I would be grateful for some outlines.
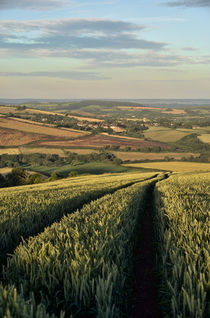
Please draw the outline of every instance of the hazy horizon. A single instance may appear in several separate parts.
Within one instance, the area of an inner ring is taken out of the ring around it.
[[[156,0],[140,1],[110,0],[98,1],[76,0],[12,0],[0,2],[0,99],[126,99],[131,100],[140,99],[210,99],[210,42],[208,41],[210,24],[210,1],[198,0]]]

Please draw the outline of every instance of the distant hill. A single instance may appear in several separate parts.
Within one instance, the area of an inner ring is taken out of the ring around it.
[[[126,105],[127,106],[154,106],[158,107],[177,108],[189,107],[210,106],[210,99],[94,99],[90,100],[82,99],[41,99],[37,98],[13,99],[0,98],[0,104],[5,105],[24,104],[24,103],[37,105],[41,103],[45,104],[46,102],[46,107],[52,104],[59,103],[66,104],[71,103],[71,107],[76,107],[77,109],[85,107],[88,107],[92,105],[99,105],[105,107],[109,107],[122,106]]]

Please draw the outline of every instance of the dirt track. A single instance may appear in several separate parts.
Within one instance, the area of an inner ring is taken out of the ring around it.
[[[140,235],[139,242],[136,252],[136,260],[135,269],[136,273],[135,291],[133,304],[134,312],[133,318],[161,318],[160,310],[158,303],[158,298],[156,284],[156,279],[154,271],[155,266],[154,257],[153,235],[152,231],[151,200],[150,200],[147,205],[143,218],[143,222]]]

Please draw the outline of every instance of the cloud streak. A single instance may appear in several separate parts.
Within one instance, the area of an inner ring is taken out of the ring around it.
[[[176,1],[171,1],[166,3],[164,3],[168,6],[177,7],[175,6],[188,7],[210,7],[210,1],[208,0],[178,0]]]
[[[0,10],[8,10],[19,9],[39,11],[44,11],[53,10],[64,7],[70,5],[72,1],[70,0],[1,0],[0,3]]]
[[[146,30],[146,26],[133,23],[122,21],[103,19],[58,19],[56,20],[4,21],[0,21],[0,57],[15,57],[28,58],[39,57],[66,58],[79,60],[85,62],[82,69],[88,70],[98,68],[130,68],[139,66],[164,68],[169,66],[173,67],[181,65],[198,64],[209,64],[209,57],[184,56],[176,54],[172,54],[166,43],[144,40],[141,35]],[[104,77],[97,73],[86,72],[82,73],[66,72],[52,72],[47,75],[35,72],[30,74],[30,76],[43,76],[69,78],[81,79],[86,76],[90,79],[100,79]],[[183,51],[195,51],[195,49],[190,47],[184,47]],[[19,76],[29,76],[29,73],[19,73]],[[9,76],[14,76],[12,72]],[[5,72],[4,76],[8,76]]]
[[[51,72],[43,71],[41,72],[27,72],[29,73],[23,72],[0,72],[0,77],[42,77],[59,78],[63,79],[80,80],[104,80],[109,79],[109,77],[105,77],[96,72],[92,72],[72,71],[59,71]]]
[[[145,26],[144,26],[122,21],[99,19],[59,19],[61,20],[35,21],[2,21],[0,24],[0,44],[2,48],[13,48],[26,50],[31,48],[50,49],[61,48],[59,49],[90,48],[96,48],[133,49],[140,49],[159,50],[163,49],[166,45],[165,43],[145,40],[139,37],[141,31],[145,30]]]

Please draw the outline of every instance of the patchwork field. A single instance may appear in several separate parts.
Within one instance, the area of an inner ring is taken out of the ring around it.
[[[184,162],[153,162],[151,163],[141,163],[125,164],[124,166],[128,167],[143,168],[157,169],[160,170],[178,172],[182,172],[201,171],[210,171],[210,163],[204,163]]]
[[[163,142],[175,142],[187,135],[189,134],[188,132],[178,131],[174,129],[157,127],[151,127],[146,131],[144,132],[144,136],[149,139],[156,140]],[[155,128],[157,129],[154,129]]]
[[[57,128],[47,127],[34,123],[29,123],[25,121],[21,121],[13,119],[6,118],[0,117],[0,127],[3,128],[10,128],[14,129],[18,131],[29,133],[46,135],[51,136],[63,138],[75,138],[79,136],[82,136],[88,134],[81,131],[71,130],[62,130]]]
[[[154,147],[161,147],[162,149],[166,149],[169,147],[165,144],[160,142],[147,141],[141,140],[127,139],[102,135],[92,135],[90,136],[82,137],[75,140],[59,141],[46,141],[40,142],[36,145],[42,146],[75,147],[86,147],[86,148],[90,147],[95,147],[100,148],[107,145],[116,145],[121,147],[125,147],[128,146],[132,148]]]
[[[155,153],[131,152],[123,152],[113,151],[114,154],[119,158],[124,161],[127,160],[133,161],[140,160],[161,160],[165,158],[165,157],[172,158],[179,160],[183,157],[188,157],[192,156],[197,157],[199,156],[199,154],[191,153],[175,153],[171,152],[159,153]]]

